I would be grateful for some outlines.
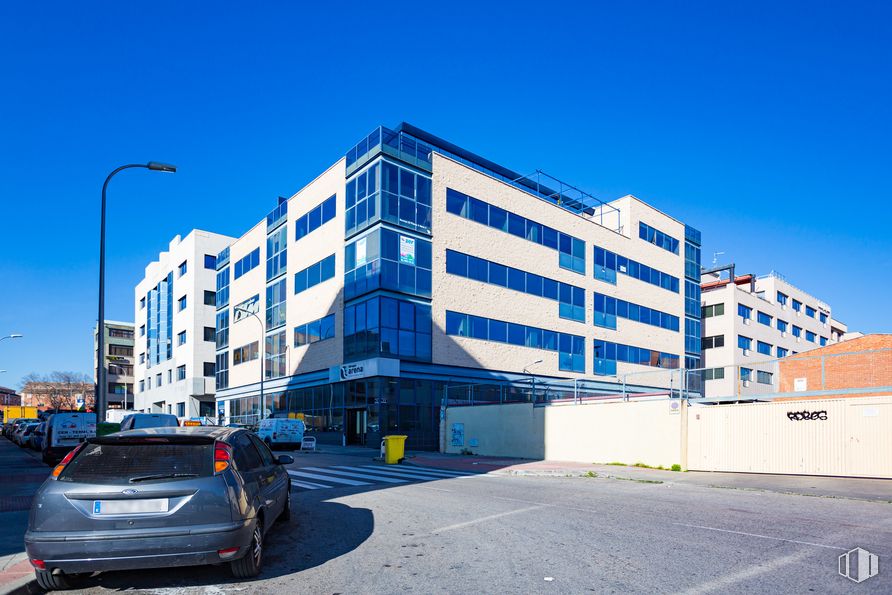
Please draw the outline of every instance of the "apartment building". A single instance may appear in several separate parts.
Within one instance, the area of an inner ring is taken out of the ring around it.
[[[106,366],[108,409],[128,409],[134,405],[134,324],[129,322],[122,322],[106,320],[104,326],[104,336],[105,352],[104,357],[100,358],[98,351],[98,325],[93,330],[94,352],[94,383],[98,382],[98,376],[100,361]]]
[[[169,244],[168,249],[146,267],[144,277],[134,289],[134,309],[136,336],[134,340],[136,393],[134,409],[138,411],[168,413],[184,418],[214,415],[215,302],[216,298],[216,257],[234,238],[199,230],[193,230],[184,239],[177,235]]]
[[[320,441],[376,445],[382,434],[406,433],[410,448],[438,448],[440,407],[447,386],[495,381],[570,382],[584,378],[611,388],[642,373],[639,384],[669,383],[668,370],[700,366],[700,233],[631,195],[606,203],[541,172],[525,177],[404,122],[393,131],[380,126],[295,195],[279,201],[271,212],[217,256],[216,365],[218,412],[224,421],[251,423],[266,415],[299,415]]]
[[[834,319],[830,305],[791,284],[785,277],[775,272],[762,276],[735,274],[733,264],[715,272],[705,272],[702,279],[702,314],[703,382],[706,398],[766,395],[778,391],[778,380],[776,360],[841,341],[847,332],[846,325]]]

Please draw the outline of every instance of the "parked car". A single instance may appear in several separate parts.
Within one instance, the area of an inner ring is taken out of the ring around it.
[[[34,450],[40,451],[42,448],[42,444],[45,434],[46,426],[46,422],[40,422],[37,426],[31,433],[29,436],[28,447]]]
[[[96,413],[73,413],[67,412],[53,414],[46,419],[46,432],[41,449],[43,461],[47,464],[55,464],[88,438],[96,436]]]
[[[20,429],[22,425],[29,423],[36,423],[40,420],[28,418],[16,418],[13,422],[7,432],[7,436],[10,440],[15,441],[14,438],[16,432]]]
[[[303,421],[298,419],[280,418],[268,418],[261,421],[257,433],[260,438],[271,448],[284,449],[300,449],[303,438],[305,429],[305,425]]]
[[[257,436],[243,429],[208,427],[169,427],[127,431],[89,439],[64,458],[34,496],[25,539],[26,550],[40,586],[47,590],[70,588],[79,574],[103,571],[229,563],[233,574],[241,579],[258,575],[262,566],[264,537],[276,519],[290,520],[290,479],[284,466],[295,460],[286,454],[276,457]]]
[[[29,422],[31,423],[20,424],[14,436],[14,442],[21,447],[27,447],[28,445],[29,437],[33,430],[36,429],[39,424],[38,422]]]
[[[175,427],[179,426],[179,421],[177,417],[171,414],[155,413],[136,413],[125,416],[121,422],[121,431],[161,427]]]

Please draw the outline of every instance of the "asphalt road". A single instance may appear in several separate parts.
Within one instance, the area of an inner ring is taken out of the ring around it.
[[[665,483],[660,484],[597,478],[528,477],[487,475],[385,483],[363,479],[347,468],[373,464],[367,458],[322,456],[312,459],[301,456],[295,469],[315,476],[293,479],[324,487],[294,488],[292,523],[277,526],[268,538],[264,571],[258,579],[237,583],[225,566],[101,574],[89,579],[80,593],[98,594],[118,591],[189,594],[258,593],[652,593],[891,593],[892,581],[892,504]],[[856,585],[837,574],[838,556],[859,545],[880,557],[880,575]],[[368,485],[348,485],[322,480],[318,476],[359,481]],[[323,471],[306,471],[308,464]]]

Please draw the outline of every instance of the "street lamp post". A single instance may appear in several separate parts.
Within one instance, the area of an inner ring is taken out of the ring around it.
[[[149,162],[145,164],[130,164],[121,166],[111,172],[105,180],[102,188],[101,201],[99,282],[98,319],[98,351],[97,355],[99,359],[98,382],[95,393],[96,402],[97,422],[105,421],[107,405],[107,393],[104,345],[104,305],[105,248],[106,214],[106,195],[109,182],[120,171],[131,168],[144,168],[153,171],[176,173],[176,166],[155,162]]]
[[[0,341],[7,339],[11,339],[22,338],[23,336],[22,334],[14,333],[3,337],[0,337]]]
[[[261,326],[261,336],[259,341],[260,363],[260,420],[264,419],[266,410],[265,405],[264,384],[265,370],[265,350],[264,346],[266,330],[265,324],[256,312],[249,310],[245,307],[236,307],[234,311],[243,313],[246,315],[253,316]]]

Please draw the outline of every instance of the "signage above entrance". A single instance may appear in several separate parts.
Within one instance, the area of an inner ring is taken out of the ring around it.
[[[329,382],[333,383],[378,376],[400,377],[400,373],[399,360],[388,358],[372,358],[365,360],[359,361],[332,367],[329,370]]]

